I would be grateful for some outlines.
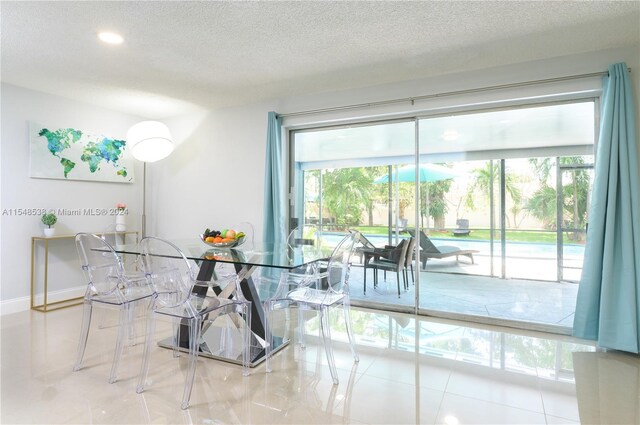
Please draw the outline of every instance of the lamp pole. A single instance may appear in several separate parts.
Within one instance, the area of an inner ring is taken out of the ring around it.
[[[146,237],[146,162],[143,162],[143,194],[142,199],[142,222],[141,226],[142,238]]]

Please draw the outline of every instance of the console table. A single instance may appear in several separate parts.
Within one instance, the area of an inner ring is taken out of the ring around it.
[[[33,236],[31,239],[31,268],[30,297],[30,308],[37,311],[46,312],[69,307],[81,304],[84,297],[76,297],[53,302],[48,302],[48,265],[49,245],[50,241],[69,239],[75,239],[75,234],[71,235],[61,235],[49,237],[39,236]],[[43,244],[44,249],[43,264],[44,269],[43,276],[43,304],[36,304],[35,273],[36,262],[35,253],[37,244]],[[135,243],[138,243],[138,231],[126,231],[124,232],[101,232],[96,234],[103,237],[111,235],[115,238],[122,238],[122,244],[126,244],[127,235],[135,235]]]

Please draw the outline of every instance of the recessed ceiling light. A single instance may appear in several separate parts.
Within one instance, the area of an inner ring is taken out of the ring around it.
[[[460,135],[459,134],[457,130],[453,129],[447,129],[442,133],[442,138],[446,141],[454,141],[458,139]]]
[[[446,415],[443,421],[446,425],[458,425],[459,423],[459,422],[458,418],[452,415]]]
[[[122,36],[116,33],[110,32],[102,32],[98,33],[98,38],[102,41],[109,44],[115,44],[113,45],[121,44],[124,40]]]

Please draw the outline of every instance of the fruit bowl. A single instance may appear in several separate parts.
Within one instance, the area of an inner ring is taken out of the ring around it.
[[[224,248],[228,248],[235,247],[239,246],[243,244],[245,240],[245,236],[243,236],[239,238],[232,241],[226,242],[209,242],[205,241],[205,239],[204,235],[200,235],[200,240],[201,238],[202,242],[208,245],[213,247]]]

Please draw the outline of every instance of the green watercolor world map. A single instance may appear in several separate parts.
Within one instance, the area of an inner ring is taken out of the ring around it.
[[[133,177],[128,170],[132,168],[125,157],[126,141],[99,135],[91,135],[73,128],[66,128],[52,129],[40,126],[32,127],[31,164],[31,177],[41,177],[88,180],[131,182]],[[57,167],[53,167],[54,159]]]

